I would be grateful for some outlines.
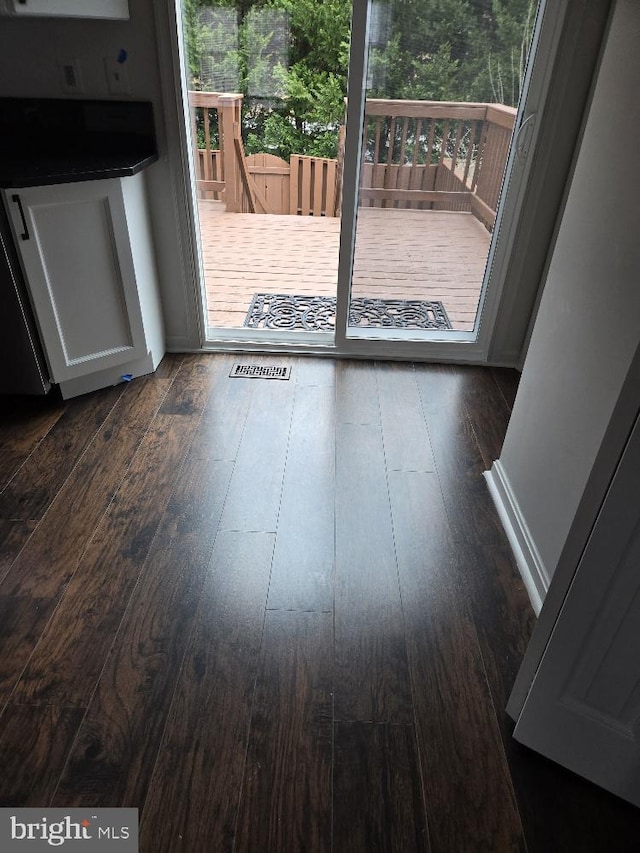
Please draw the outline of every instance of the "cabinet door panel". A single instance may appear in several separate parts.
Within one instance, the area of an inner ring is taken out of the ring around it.
[[[30,239],[18,241],[29,286],[44,340],[53,380],[59,382],[146,356],[146,345],[129,242],[126,236],[126,218],[119,180],[23,189],[19,193]],[[11,204],[15,228],[19,227],[17,205]]]
[[[45,280],[65,358],[65,365],[69,365],[110,351],[130,349],[134,344],[127,316],[125,297],[115,251],[110,213],[107,199],[97,199],[80,203],[32,207],[33,237],[39,242],[39,249],[44,265]],[[40,234],[47,235],[42,241]]]

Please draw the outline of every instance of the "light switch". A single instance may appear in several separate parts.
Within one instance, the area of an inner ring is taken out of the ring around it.
[[[117,57],[105,57],[104,60],[105,71],[109,93],[113,95],[130,95],[131,93],[128,71],[124,62],[119,62]]]

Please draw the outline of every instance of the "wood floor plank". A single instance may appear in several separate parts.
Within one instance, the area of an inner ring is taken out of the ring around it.
[[[485,482],[483,474],[486,469],[468,414],[464,398],[464,382],[461,377],[465,368],[442,365],[428,365],[416,364],[416,378],[429,431],[433,453],[450,524],[457,541],[493,545],[506,545],[507,540]]]
[[[466,367],[458,372],[458,379],[467,411],[482,458],[485,470],[489,469],[495,460],[499,458],[510,417],[510,410],[495,380],[492,369],[484,367]]]
[[[216,356],[218,364],[219,377],[206,405],[198,430],[198,440],[194,442],[193,453],[202,453],[210,460],[235,460],[245,427],[248,412],[252,403],[255,383],[250,381],[232,380],[229,376],[235,358]]]
[[[44,397],[6,396],[0,397],[0,489],[4,489],[7,484],[34,450],[64,413],[65,405],[57,394],[53,393]]]
[[[6,449],[0,445],[0,490],[5,488],[23,464],[29,453],[24,453],[16,452],[10,449]]]
[[[210,442],[209,428],[201,421],[186,463],[180,471],[148,559],[113,648],[54,802],[67,806],[113,805],[124,802],[141,806],[153,766],[166,715],[190,630],[195,604],[208,562],[232,467],[232,461],[218,462],[215,458],[218,447]],[[177,393],[184,402],[189,392],[183,382]],[[230,431],[242,431],[234,419],[230,419]]]
[[[225,531],[218,534],[198,611],[195,630],[186,655],[184,668],[172,704],[158,758],[141,819],[140,853],[209,850],[213,838],[218,850],[231,850],[245,759],[252,701],[262,635],[269,574],[274,542],[273,534]]]
[[[335,387],[336,361],[332,358],[321,357],[316,358],[312,357],[306,357],[300,360],[296,381],[298,385],[313,385],[330,386]]]
[[[413,715],[405,639],[386,477],[381,429],[373,425],[343,424],[338,427],[336,439],[336,602],[335,607],[336,657],[335,712],[338,720],[411,723]]]
[[[275,532],[277,523],[295,390],[295,384],[290,381],[244,379],[234,379],[233,382],[252,382],[254,386],[252,404],[238,452],[235,468],[221,522],[221,529],[263,532]]]
[[[269,608],[300,610],[333,610],[335,460],[335,414],[334,389],[330,386],[298,386],[296,390],[283,486],[268,603]]]
[[[29,521],[14,521],[0,520],[0,584],[10,569],[22,549],[37,526],[37,522]]]
[[[182,353],[166,353],[155,371],[153,375],[156,379],[173,379],[179,370],[186,355]]]
[[[176,416],[160,416],[150,440],[145,440],[113,504],[96,531],[63,595],[52,620],[46,627],[14,692],[15,700],[21,702],[86,706],[106,657],[130,595],[136,583],[167,500],[174,471],[182,462],[184,455],[182,424],[175,421]],[[30,654],[31,650],[25,648],[16,661]]]
[[[0,396],[0,444],[4,448],[26,457],[45,436],[64,412],[66,405],[56,393],[44,396]]]
[[[127,386],[118,403],[53,501],[50,508],[0,584],[0,594],[4,600],[25,602],[22,621],[14,622],[10,637],[0,638],[0,656],[4,663],[0,668],[0,696],[8,696],[56,606],[123,478],[150,422],[168,389],[168,380],[140,380]],[[29,601],[38,601],[37,610],[29,606]]]
[[[36,645],[55,608],[55,602],[49,598],[40,598],[32,596],[0,595],[0,708],[8,701],[11,692],[25,665],[32,650]]]
[[[492,367],[491,371],[496,382],[510,410],[512,411],[519,385],[521,374],[517,369]]]
[[[125,475],[140,443],[170,386],[169,380],[143,379],[126,386],[118,402],[53,500],[49,509],[3,583],[1,588],[5,594],[22,595],[28,594],[56,598],[60,595],[76,569],[82,555]]]
[[[371,853],[397,851],[430,851],[430,847],[420,777],[416,740],[413,726],[364,723],[339,723],[335,727],[334,811],[334,850],[355,853]],[[434,850],[448,849],[434,846]]]
[[[566,817],[573,826],[570,831],[576,839],[580,837],[585,818],[577,823],[582,824],[577,834],[572,812],[571,798],[562,797],[562,787],[556,779],[554,797],[547,794],[548,784],[541,788],[530,784],[531,776],[535,777],[539,765],[535,759],[529,763],[527,759],[528,750],[524,750],[512,738],[513,724],[506,714],[505,708],[523,656],[535,623],[535,617],[525,588],[509,548],[466,548],[465,564],[468,570],[473,614],[484,662],[484,666],[516,793],[530,853],[537,849],[563,849],[560,845],[563,839],[568,845],[569,839],[564,830],[559,831],[553,800],[557,794],[562,802],[563,823]],[[540,825],[539,816],[543,812],[546,816],[545,822],[550,826],[544,833],[545,841],[554,840],[551,846],[539,847]]]
[[[375,366],[384,439],[384,447],[387,470],[435,471],[435,464],[425,419],[423,415],[419,393],[412,364],[401,364],[378,362]]]
[[[2,770],[0,777],[0,807],[44,807],[48,805],[77,729],[82,719],[82,712],[76,709],[59,708],[46,706],[40,708],[24,706],[9,705],[0,718],[0,766]]]
[[[433,474],[390,472],[389,482],[415,707],[430,837],[434,850],[464,850],[472,838],[475,851],[513,851],[526,849],[519,813],[484,668],[482,654],[468,598],[470,568],[448,531],[446,514],[437,479]]]
[[[105,660],[132,591],[142,570],[154,536],[170,496],[176,475],[184,460],[200,418],[200,412],[194,411],[188,414],[157,414],[146,434],[108,511],[103,517],[68,586],[52,620],[47,626],[14,692],[16,701],[38,704],[44,703],[86,707]],[[196,368],[189,370],[194,387],[203,389],[199,394],[205,400],[215,379],[212,361],[205,376]],[[177,384],[174,393],[181,397],[184,393],[183,385]],[[166,399],[171,400],[173,385]]]
[[[331,613],[269,611],[267,616],[254,705],[235,846],[236,851],[270,850],[323,852],[331,850],[332,704],[333,618]]]
[[[192,628],[233,466],[232,461],[207,460],[203,446],[191,454],[182,470],[152,546],[139,582],[135,589],[93,697],[53,803],[62,807],[80,807],[134,806],[142,809],[169,708]]]
[[[378,399],[375,366],[374,362],[364,361],[339,361],[336,366],[335,384],[336,388],[336,419],[338,423],[380,424],[380,411]]]
[[[498,718],[505,735],[510,734],[511,727],[507,720],[505,709],[515,678],[535,625],[536,619],[525,587],[510,548],[479,546],[465,549],[465,577],[468,582],[474,620],[481,647],[487,676]]]
[[[39,520],[73,469],[78,460],[104,422],[122,394],[124,386],[118,386],[77,398],[68,402],[61,417],[54,424],[0,494],[0,518],[28,520]]]
[[[184,354],[171,386],[171,393],[166,396],[160,409],[160,415],[183,415],[200,418],[212,392],[213,383],[220,377],[222,362],[213,362],[210,356],[199,354]]]

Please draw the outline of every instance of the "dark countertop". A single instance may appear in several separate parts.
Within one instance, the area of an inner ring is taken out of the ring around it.
[[[155,152],[148,154],[141,153],[110,155],[80,155],[68,158],[43,158],[36,161],[8,160],[0,163],[0,188],[19,188],[85,181],[125,177],[134,175],[159,159]]]
[[[158,159],[152,106],[150,102],[138,101],[20,98],[0,98],[0,188],[16,188],[133,176]]]

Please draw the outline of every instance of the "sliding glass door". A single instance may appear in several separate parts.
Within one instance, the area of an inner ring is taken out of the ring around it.
[[[547,6],[528,0],[354,0],[273,0],[268,6],[252,1],[176,0],[181,89],[194,216],[199,257],[204,324],[208,341],[231,345],[243,343],[385,356],[484,360],[510,250],[509,239],[536,134],[535,115],[544,98],[550,63],[566,0]]]

